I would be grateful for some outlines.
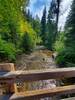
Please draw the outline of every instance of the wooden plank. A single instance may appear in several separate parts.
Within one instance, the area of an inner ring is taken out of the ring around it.
[[[11,72],[11,71],[15,71],[15,68],[13,63],[0,63],[0,75],[5,75]],[[8,88],[8,91],[10,91],[10,93],[15,92],[17,92],[17,88],[15,82],[14,84],[10,81],[12,81],[11,78],[8,82],[6,78],[2,80],[0,80],[1,87],[2,86],[3,86],[4,83],[6,83]],[[4,71],[4,72],[3,73],[3,71]]]
[[[0,63],[0,72],[3,71],[9,72],[10,71],[14,71],[15,70],[14,65],[13,63]]]
[[[0,100],[10,100],[11,94],[9,95],[0,95]]]
[[[53,79],[60,79],[58,78],[62,79],[60,78],[66,78],[75,77],[75,68],[58,68],[56,69],[47,69],[43,70],[45,69],[40,70],[36,70],[22,71],[14,71],[6,73],[7,72],[0,72],[0,80],[6,80],[11,81],[8,79],[13,79],[12,82],[16,82],[20,81],[24,82],[22,81],[36,81],[40,80]]]
[[[59,96],[64,94],[75,93],[75,85],[70,85],[68,86],[58,87],[50,89],[45,89],[39,90],[29,91],[22,93],[13,94],[13,96],[11,96],[10,100],[37,100],[35,99],[39,98],[37,99],[47,97],[57,96],[58,95]]]
[[[60,99],[63,100],[75,100],[75,97],[71,97],[71,98]]]

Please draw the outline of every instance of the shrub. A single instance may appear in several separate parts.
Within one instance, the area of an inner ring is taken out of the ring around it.
[[[22,40],[22,44],[23,52],[28,53],[26,52],[31,52],[34,48],[36,44],[35,38],[33,37],[34,36],[27,33],[26,32],[23,36]]]
[[[10,61],[17,59],[16,58],[16,53],[17,51],[14,45],[15,44],[9,43],[5,41],[0,38],[0,58],[3,59],[5,58],[9,60]]]
[[[59,35],[55,43],[54,42],[54,47],[55,51],[59,52],[58,53],[62,51],[65,47],[64,42],[65,38],[65,34],[66,33],[62,32],[60,33],[59,34]]]
[[[59,53],[56,59],[56,61],[60,66],[67,67],[65,66],[70,67],[72,66],[68,66],[69,64],[70,62],[70,64],[75,63],[75,51],[74,53],[75,50],[73,48],[69,47],[67,47],[67,48],[63,50],[60,52]]]

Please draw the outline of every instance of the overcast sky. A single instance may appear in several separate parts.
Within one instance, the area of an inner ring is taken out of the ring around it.
[[[69,13],[71,6],[73,0],[62,0],[61,6],[60,9],[61,14],[60,12],[59,23],[59,28],[60,26],[63,30],[66,20],[66,19]]]
[[[32,12],[32,14],[34,18],[37,14],[41,20],[43,10],[46,5],[47,11],[48,11],[50,4],[51,0],[30,0],[29,6],[28,9],[29,7],[31,14]],[[70,6],[72,2],[72,0],[62,0],[61,9],[61,15],[59,19],[59,27],[63,27],[61,28],[63,29],[66,19],[67,16],[70,10]]]

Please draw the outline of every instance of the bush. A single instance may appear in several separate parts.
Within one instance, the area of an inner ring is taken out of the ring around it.
[[[59,66],[60,67],[65,67],[66,63],[65,60],[65,56],[63,51],[61,52],[60,52],[56,58],[56,62]]]
[[[16,53],[17,51],[14,45],[15,44],[9,43],[5,41],[0,38],[0,57],[1,59],[5,59],[5,58],[9,60],[10,61],[11,61],[16,59]]]
[[[23,52],[27,53],[33,51],[34,48],[36,44],[35,38],[32,37],[34,36],[27,33],[26,32],[23,36],[22,40],[22,44]]]
[[[72,67],[68,65],[70,64],[68,63],[73,64],[75,63],[75,50],[73,48],[69,47],[67,47],[67,48],[63,50],[60,52],[59,53],[56,59],[57,64],[61,65],[59,66],[68,67]]]
[[[62,32],[60,33],[59,34],[59,35],[55,43],[54,42],[54,47],[55,51],[59,52],[58,53],[62,51],[65,47],[64,42],[65,38],[65,34],[66,33]]]

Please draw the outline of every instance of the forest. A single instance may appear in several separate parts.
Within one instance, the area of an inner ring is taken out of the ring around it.
[[[25,53],[25,54],[29,54],[35,50],[36,46],[41,46],[41,45],[45,46],[48,50],[55,52],[57,52],[57,56],[55,59],[56,63],[61,67],[74,67],[75,65],[75,26],[75,0],[72,1],[71,8],[65,23],[64,29],[62,32],[58,27],[59,21],[59,17],[61,12],[60,11],[62,0],[52,0],[50,4],[50,6],[48,11],[48,13],[46,9],[47,9],[45,5],[42,14],[42,18],[40,19],[38,15],[36,15],[35,19],[29,9],[26,9],[28,5],[30,0],[0,0],[0,62],[8,60],[8,62],[15,62],[16,60],[17,55]]]

